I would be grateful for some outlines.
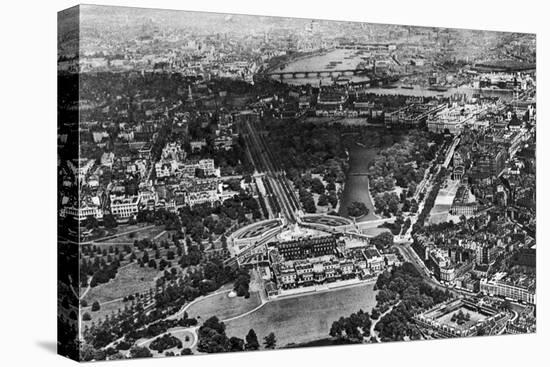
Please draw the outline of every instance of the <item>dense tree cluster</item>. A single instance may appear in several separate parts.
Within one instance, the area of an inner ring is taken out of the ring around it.
[[[225,324],[216,317],[215,316],[206,320],[198,330],[198,335],[199,339],[197,347],[200,352],[207,353],[217,353],[229,351],[231,346],[225,332]],[[241,344],[240,342],[233,340],[232,346],[234,347]],[[242,345],[244,345],[243,341]]]
[[[371,319],[368,313],[360,310],[356,313],[354,313],[347,317],[342,317],[333,323],[330,330],[330,335],[333,337],[339,338],[351,343],[359,343],[370,336]]]
[[[370,239],[370,244],[375,245],[378,250],[382,251],[386,251],[392,246],[394,242],[394,238],[392,234],[385,232],[384,232]]]
[[[306,213],[314,213],[316,212],[316,208],[312,193],[308,191],[308,190],[304,188],[300,188],[299,191],[299,198],[302,205]]]
[[[333,323],[329,334],[338,340],[342,340],[348,343],[358,343],[368,340],[373,320],[377,320],[374,327],[382,341],[391,341],[402,340],[406,337],[413,339],[420,338],[420,334],[414,325],[412,318],[416,313],[446,300],[452,295],[448,292],[433,288],[424,282],[420,274],[412,264],[407,262],[398,267],[394,267],[391,271],[387,270],[378,276],[375,287],[378,291],[376,298],[377,304],[369,314],[361,310],[347,317],[342,317]],[[376,342],[376,337],[371,339]]]
[[[207,294],[217,289],[222,285],[227,283],[235,279],[235,272],[232,268],[225,266],[221,260],[217,259],[212,259],[200,266],[188,271],[184,280],[179,279],[175,282],[171,282],[163,286],[163,291],[157,294],[155,298],[157,307],[175,307],[182,306],[186,300],[192,300],[199,296]]]
[[[413,226],[412,232],[414,233],[424,226],[424,223],[428,216],[435,203],[438,194],[442,184],[446,176],[446,172],[445,168],[441,168],[435,179],[434,185],[431,190],[428,194],[428,196],[425,200],[422,210],[418,215],[417,220]]]
[[[399,303],[388,313],[381,317],[375,328],[379,333],[381,340],[402,340],[406,336],[410,338],[415,339],[420,337],[412,321],[413,315],[419,311],[424,310],[444,301],[452,296],[449,292],[434,288],[425,283],[413,264],[409,263],[404,263],[401,267],[394,268],[390,271],[386,271],[379,276],[376,283],[376,288],[380,290],[377,296],[377,309],[387,309],[388,305]]]
[[[245,269],[243,269],[238,272],[237,277],[234,284],[234,291],[236,292],[237,296],[242,297],[249,298],[250,296],[249,289],[249,285],[251,278],[249,272]]]
[[[392,190],[395,185],[408,189],[410,183],[417,183],[421,181],[424,175],[424,171],[428,168],[428,162],[435,158],[438,147],[425,132],[419,131],[410,131],[409,135],[400,142],[395,143],[391,146],[380,151],[378,155],[372,163],[369,172],[370,187],[374,192],[378,193]]]
[[[290,179],[297,183],[295,180],[299,174],[311,170],[315,173],[322,173],[324,179],[329,182],[335,180],[343,183],[345,175],[345,164],[346,156],[344,144],[340,136],[341,127],[327,126],[322,126],[311,123],[297,123],[287,120],[279,120],[268,125],[269,142],[274,156],[278,158],[279,162],[289,173]]]
[[[470,313],[466,312],[462,312],[464,311],[461,309],[459,311],[453,314],[451,318],[451,322],[455,322],[459,325],[461,325],[468,321],[470,321],[471,316]]]
[[[377,193],[374,197],[374,204],[377,212],[381,213],[385,216],[396,215],[400,209],[399,207],[400,199],[395,192],[385,192],[381,193]]]
[[[279,166],[285,169],[287,176],[298,190],[300,200],[305,211],[313,214],[316,210],[313,194],[319,195],[317,205],[322,206],[330,205],[336,209],[339,194],[336,189],[336,183],[343,184],[346,175],[348,158],[346,150],[348,146],[356,142],[352,139],[348,139],[343,134],[354,129],[337,124],[326,126],[309,123],[295,123],[286,120],[282,121],[278,120],[267,125],[270,147]],[[370,139],[366,133],[364,139]],[[312,178],[312,174],[321,176]]]
[[[160,353],[168,349],[177,348],[181,349],[183,345],[180,339],[168,333],[155,339],[150,343],[149,348],[157,351]]]
[[[417,212],[417,206],[411,197],[415,194],[418,185],[424,177],[426,171],[429,167],[429,162],[440,156],[442,145],[438,143],[442,138],[419,131],[411,131],[409,135],[392,145],[381,150],[371,164],[368,170],[369,180],[369,188],[373,194],[375,207],[378,212],[386,216],[395,215],[402,211]],[[402,188],[399,196],[394,190],[397,185]]]
[[[233,140],[233,144],[231,148],[227,150],[220,150],[214,148],[213,140],[216,136],[212,134],[206,138],[207,146],[207,150],[200,153],[202,158],[205,155],[212,157],[216,166],[219,167],[222,175],[236,175],[251,174],[253,171],[253,166],[247,158],[246,151],[246,146],[242,135],[239,135],[238,138]]]
[[[257,350],[261,347],[254,329],[250,329],[244,340],[234,336],[229,338],[226,334],[225,324],[219,320],[215,315],[205,321],[198,331],[199,340],[197,345],[198,351],[205,353],[211,353],[249,351]],[[265,343],[264,344],[267,349],[274,349],[276,346],[276,338],[274,333],[270,333],[264,338]]]
[[[241,189],[239,194],[227,199],[222,203],[211,205],[207,203],[191,207],[187,206],[183,208],[177,213],[168,212],[164,209],[160,209],[153,211],[141,211],[138,215],[138,222],[144,222],[153,223],[157,225],[164,225],[166,229],[171,229],[178,230],[184,227],[193,240],[197,242],[208,239],[211,234],[218,236],[226,232],[235,222],[244,224],[249,221],[246,215],[251,215],[257,219],[261,218],[260,205],[257,200]]]
[[[150,351],[147,347],[143,347],[135,346],[130,349],[130,358],[145,358],[152,357],[152,353]]]
[[[138,330],[132,331],[126,334],[125,341],[135,341],[139,339],[146,338],[151,338],[155,336],[166,332],[168,329],[176,327],[187,327],[196,326],[198,322],[195,318],[190,318],[186,315],[180,319],[162,320],[154,321],[145,327]]]
[[[379,228],[388,228],[391,232],[394,235],[398,235],[403,231],[404,231],[409,228],[411,221],[409,217],[405,220],[404,220],[402,215],[398,215],[393,222],[384,222],[383,224],[379,225]],[[408,225],[404,230],[406,222]]]
[[[367,215],[369,212],[369,210],[363,202],[359,202],[355,201],[351,203],[351,204],[347,209],[348,215],[352,216],[353,217],[361,217]]]
[[[120,253],[118,248],[109,247],[109,251],[105,249],[101,250],[96,246],[92,247],[86,247],[82,250],[80,262],[80,278],[81,286],[86,287],[89,283],[92,288],[100,284],[106,283],[115,277],[118,271],[120,264]]]

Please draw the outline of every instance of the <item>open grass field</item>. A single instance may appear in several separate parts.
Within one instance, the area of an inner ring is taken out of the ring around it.
[[[290,343],[299,343],[312,341],[328,337],[332,323],[342,316],[346,316],[359,310],[369,311],[376,305],[374,284],[370,283],[358,286],[294,297],[284,298],[269,302],[255,312],[241,318],[226,322],[227,336],[236,336],[242,338],[247,334],[250,328],[254,329],[260,341],[270,332],[275,332],[278,347],[283,347]]]
[[[91,303],[86,307],[81,309],[81,314],[87,313],[91,316],[91,320],[87,321],[82,320],[83,326],[90,325],[94,322],[97,324],[100,321],[104,320],[106,316],[110,317],[113,313],[116,315],[119,309],[124,309],[124,303],[122,300],[118,300],[101,305],[100,311],[91,312]]]
[[[197,318],[200,317],[200,320],[205,320],[213,316],[216,316],[222,320],[234,317],[245,313],[260,305],[261,301],[258,292],[251,292],[250,298],[246,299],[243,297],[228,297],[229,291],[207,297],[191,305],[187,310],[189,317]]]
[[[154,279],[159,274],[158,270],[150,268],[146,266],[142,268],[136,263],[132,263],[120,268],[115,278],[108,282],[97,286],[90,289],[84,299],[91,305],[95,300],[101,303],[110,301],[133,294],[137,292],[143,292],[148,290],[154,286]]]

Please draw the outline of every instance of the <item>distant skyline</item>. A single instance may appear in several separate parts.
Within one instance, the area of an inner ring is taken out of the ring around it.
[[[106,23],[114,19],[122,22],[118,24],[119,27],[129,25],[133,26],[146,24],[149,20],[155,22],[162,27],[195,28],[202,29],[211,33],[224,32],[251,33],[268,30],[274,27],[282,27],[295,28],[302,27],[313,21],[319,22],[322,26],[339,26],[345,28],[367,27],[373,31],[379,31],[389,29],[408,29],[421,30],[438,29],[443,31],[448,30],[459,33],[483,33],[499,35],[532,35],[534,39],[534,34],[527,33],[458,28],[404,25],[363,22],[351,22],[327,19],[305,18],[295,18],[279,16],[274,16],[239,14],[178,10],[170,10],[151,8],[135,8],[131,7],[94,5],[82,4],[81,9],[81,20],[89,25]]]

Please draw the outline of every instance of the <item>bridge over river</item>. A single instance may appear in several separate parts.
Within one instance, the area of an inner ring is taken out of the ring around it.
[[[316,70],[298,71],[291,71],[269,72],[265,74],[272,77],[279,77],[279,79],[311,78],[328,77],[349,76],[360,75],[364,75],[371,71],[367,69],[340,69],[338,70],[322,70],[314,71]]]

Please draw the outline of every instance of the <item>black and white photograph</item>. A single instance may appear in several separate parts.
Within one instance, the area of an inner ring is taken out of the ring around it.
[[[58,13],[58,164],[59,352],[76,360],[89,361],[373,343],[536,333],[536,39],[535,34],[121,7],[81,5]]]
[[[138,365],[244,367],[391,365],[416,366],[541,365],[548,331],[544,238],[548,214],[546,158],[550,125],[545,123],[548,78],[544,59],[549,37],[543,5],[530,0],[444,3],[430,0],[378,2],[252,1],[105,0],[92,4],[59,0],[5,5],[3,68],[3,208],[2,325],[3,365],[69,366],[77,362],[125,366]]]

